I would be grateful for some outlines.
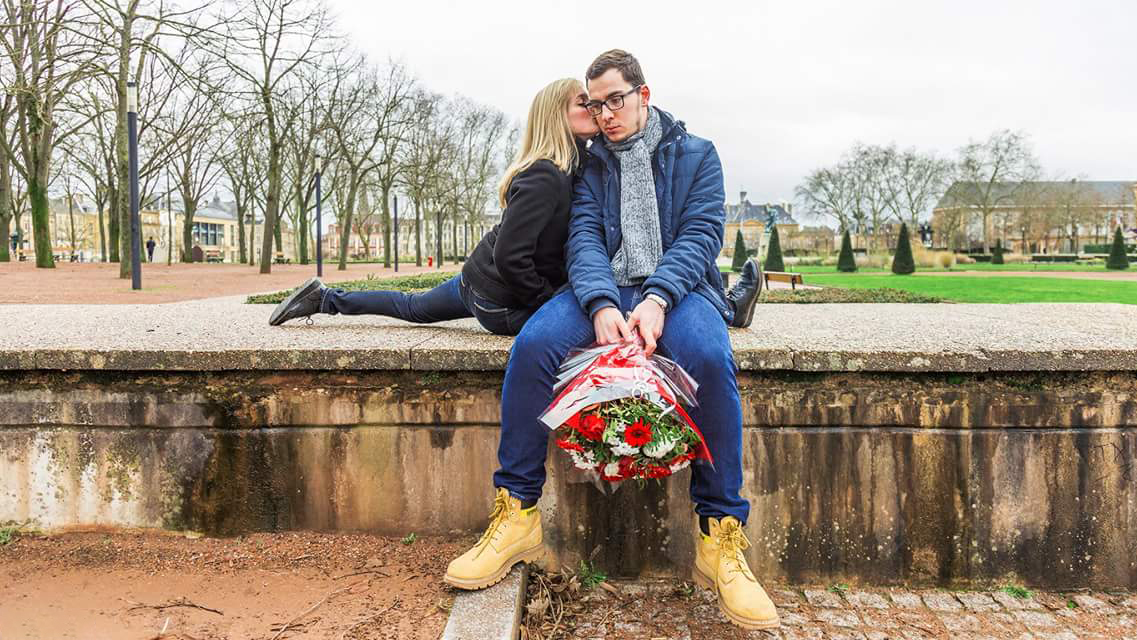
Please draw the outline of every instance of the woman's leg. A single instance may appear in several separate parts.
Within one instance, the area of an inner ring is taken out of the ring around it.
[[[473,316],[463,302],[461,293],[462,279],[460,274],[426,292],[410,294],[396,291],[377,291],[347,292],[341,289],[329,289],[323,299],[321,312],[330,314],[363,315],[367,314],[388,316],[416,323],[431,323]]]

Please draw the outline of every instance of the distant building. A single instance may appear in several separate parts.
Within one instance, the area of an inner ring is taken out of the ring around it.
[[[1137,181],[1040,181],[1004,182],[995,184],[990,199],[992,206],[985,231],[982,211],[977,205],[980,186],[969,182],[954,182],[934,207],[932,216],[933,242],[935,246],[955,250],[981,250],[985,236],[990,249],[999,238],[1008,249],[1021,253],[1081,253],[1087,244],[1107,244],[1118,225],[1129,240],[1137,238]]]
[[[782,246],[786,248],[785,240],[798,232],[799,226],[791,213],[792,205],[788,203],[774,204],[755,204],[750,202],[745,191],[741,191],[738,204],[725,204],[725,219],[723,245],[723,256],[732,257],[737,233],[740,229],[748,249],[757,250],[763,244],[768,225],[773,224],[777,225]]]

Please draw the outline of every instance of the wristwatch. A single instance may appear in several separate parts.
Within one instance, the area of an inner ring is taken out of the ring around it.
[[[661,308],[664,313],[667,313],[668,309],[668,305],[666,300],[657,294],[653,293],[650,293],[645,296],[645,300],[650,300],[658,304]]]

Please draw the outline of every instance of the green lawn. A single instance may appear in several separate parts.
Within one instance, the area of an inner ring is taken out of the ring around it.
[[[1035,277],[1006,277],[994,276],[981,278],[921,276],[899,276],[888,273],[872,274],[833,274],[815,273],[805,279],[807,284],[847,288],[890,288],[940,297],[950,301],[976,303],[1055,302],[1110,302],[1137,304],[1137,282]]]
[[[993,271],[1068,272],[1106,272],[1104,264],[1092,265],[1065,263],[1035,263],[995,265],[988,263],[976,263],[965,265],[959,265],[949,270],[955,272],[978,271],[989,272]],[[804,273],[838,273],[835,266],[803,265],[786,265],[787,270]],[[877,268],[861,267],[857,273],[890,273],[890,268]],[[938,267],[934,268],[918,267],[916,271],[949,271]]]

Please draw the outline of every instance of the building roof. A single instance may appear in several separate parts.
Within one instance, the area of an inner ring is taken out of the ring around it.
[[[1069,188],[1072,184],[1079,189],[1084,189],[1095,196],[1103,205],[1114,205],[1128,207],[1134,206],[1137,187],[1137,179],[1128,181],[1045,181],[1001,182],[994,184],[993,199],[1001,206],[1014,206],[1019,204],[1018,196],[1028,190],[1023,187],[1034,187],[1029,191],[1054,190]],[[935,209],[967,206],[974,201],[978,188],[976,182],[955,181],[936,204]]]
[[[766,223],[773,213],[775,224],[798,224],[782,204],[754,204],[745,199],[739,204],[726,204],[726,223],[755,222]]]

